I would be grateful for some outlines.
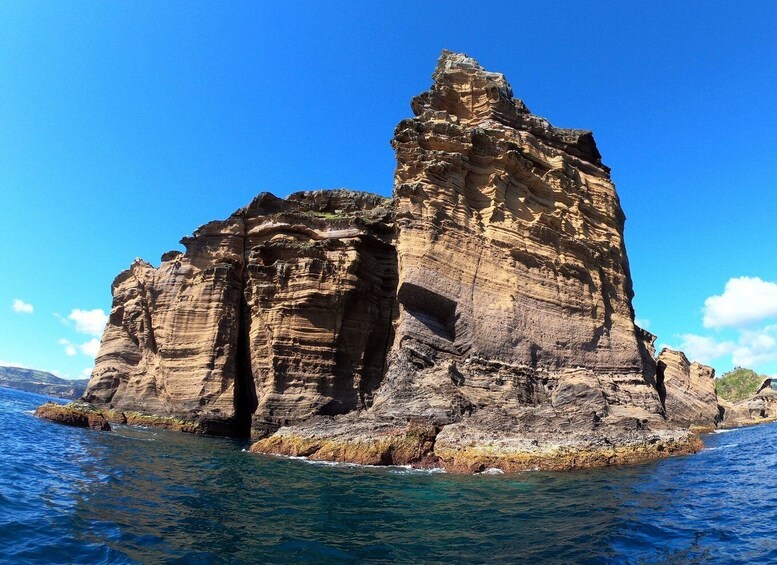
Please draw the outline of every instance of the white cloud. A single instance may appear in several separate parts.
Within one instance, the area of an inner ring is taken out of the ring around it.
[[[14,299],[12,305],[12,310],[17,313],[28,314],[32,314],[34,310],[33,306],[31,304],[27,303],[20,299]]]
[[[650,327],[651,323],[649,319],[645,319],[635,318],[634,323],[638,326],[643,329],[648,330]]]
[[[77,352],[75,345],[65,338],[60,338],[57,343],[64,347],[64,351],[67,356],[76,356]]]
[[[678,349],[684,352],[691,361],[696,361],[707,364],[714,360],[726,355],[733,353],[738,347],[734,342],[728,341],[719,342],[711,337],[695,335],[696,334],[684,334],[679,337],[683,340],[678,348],[672,347],[672,349]]]
[[[690,360],[708,364],[714,360],[730,354],[732,364],[757,370],[758,366],[777,360],[777,325],[772,325],[756,330],[741,330],[736,342],[730,340],[718,341],[714,337],[691,334],[680,335],[681,341],[679,347],[671,347],[683,351]]]
[[[79,350],[85,355],[92,357],[96,356],[99,350],[100,346],[100,339],[94,338],[78,346]]]
[[[98,338],[94,338],[88,341],[78,345],[65,338],[60,338],[57,343],[64,347],[65,354],[69,356],[75,356],[80,351],[84,356],[95,357],[99,351],[100,341]]]
[[[777,284],[763,280],[757,277],[743,277],[729,279],[725,286],[723,294],[709,297],[705,301],[703,323],[704,327],[718,329],[726,327],[742,327],[767,318],[777,316]]]
[[[769,326],[757,331],[743,331],[740,336],[739,345],[732,353],[732,361],[735,366],[755,367],[761,364],[773,361],[777,359],[777,326]]]
[[[76,331],[86,334],[96,336],[101,335],[108,321],[108,317],[102,309],[87,310],[75,309],[69,314],[68,319],[75,321]]]
[[[23,368],[27,368],[26,366],[17,362],[0,360],[0,366],[6,367]]]
[[[78,376],[77,378],[82,379],[87,379],[91,378],[92,370],[94,370],[90,367],[82,370],[82,371]]]

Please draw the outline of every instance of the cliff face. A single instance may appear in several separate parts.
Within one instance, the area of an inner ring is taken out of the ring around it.
[[[284,201],[265,193],[224,221],[208,223],[182,242],[187,251],[166,253],[159,268],[138,261],[114,281],[112,311],[85,400],[98,407],[180,419],[179,428],[260,437],[252,450],[367,463],[441,464],[456,471],[491,466],[514,470],[537,466],[560,468],[637,461],[699,448],[686,427],[709,418],[707,382],[694,366],[657,373],[651,335],[634,326],[631,282],[623,238],[624,217],[615,190],[590,132],[557,128],[530,113],[501,74],[486,72],[472,58],[444,51],[433,76],[433,87],[411,101],[415,117],[399,123],[392,142],[397,158],[393,201],[362,193],[326,191],[293,194]],[[673,387],[682,381],[689,388],[678,402]]]
[[[187,251],[166,253],[158,269],[138,260],[113,282],[113,308],[84,400],[110,409],[162,415],[195,422],[207,433],[248,434],[252,419],[257,430],[272,429],[319,414],[335,414],[365,406],[382,377],[386,350],[390,341],[393,298],[396,285],[396,252],[390,244],[392,213],[385,198],[345,190],[293,194],[285,201],[265,193],[226,220],[207,224],[182,241]]]
[[[413,99],[415,118],[399,123],[393,142],[397,155],[395,195],[399,265],[399,315],[389,375],[406,379],[415,399],[427,396],[430,404],[421,411],[451,422],[435,408],[451,401],[450,385],[477,408],[490,409],[505,403],[520,411],[564,406],[563,413],[581,409],[588,423],[626,408],[640,411],[639,419],[661,414],[663,408],[652,384],[653,366],[646,367],[631,308],[632,288],[623,240],[624,217],[616,193],[589,131],[558,129],[530,113],[523,103],[513,98],[511,88],[502,75],[484,71],[473,59],[446,52],[439,61],[431,90]],[[400,412],[407,403],[391,388],[379,399]],[[582,395],[587,399],[581,404],[575,401]]]
[[[657,377],[659,393],[663,398],[669,420],[678,425],[688,427],[715,428],[722,419],[715,388],[714,369],[696,362],[691,363],[682,352],[663,349],[657,360]]]

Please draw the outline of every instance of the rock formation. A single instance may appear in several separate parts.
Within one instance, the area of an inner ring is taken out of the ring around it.
[[[688,426],[714,424],[717,407],[709,371],[669,351],[654,360],[653,336],[634,325],[631,278],[623,239],[624,213],[590,131],[557,128],[530,112],[501,74],[486,72],[470,57],[445,51],[437,64],[431,89],[412,100],[413,117],[399,123],[392,142],[397,158],[393,200],[344,190],[296,193],[283,200],[265,193],[224,221],[210,222],[182,241],[187,251],[166,253],[159,268],[138,260],[114,281],[112,311],[85,400],[111,414],[151,415],[186,423],[190,430],[257,437],[253,451],[380,464],[442,465],[452,470],[566,468],[638,461],[700,448]]]
[[[192,422],[203,432],[247,436],[252,426],[259,433],[318,414],[336,414],[366,407],[383,376],[386,350],[391,339],[396,277],[396,252],[391,243],[393,213],[386,198],[343,190],[297,193],[283,201],[265,192],[226,220],[208,223],[182,242],[187,252],[168,252],[157,269],[139,259],[113,282],[113,306],[84,400],[116,410],[160,415]]]
[[[677,425],[702,429],[714,429],[722,419],[715,387],[714,369],[696,362],[691,363],[682,352],[663,349],[657,360],[657,379],[659,394],[662,398],[669,420]]]
[[[111,427],[104,414],[100,411],[91,406],[85,406],[78,403],[64,406],[56,403],[49,402],[37,408],[35,412],[35,416],[54,421],[68,426],[94,429],[102,431],[111,431]]]
[[[777,420],[777,391],[774,387],[773,379],[765,377],[753,396],[737,403],[728,402],[722,399],[719,400],[722,414],[724,427],[736,427],[773,421]]]
[[[300,449],[310,454],[349,460],[353,445],[364,445],[379,432],[404,438],[403,424],[418,419],[438,428],[433,452],[449,467],[464,468],[480,465],[483,446],[497,446],[488,464],[513,468],[528,466],[562,452],[586,452],[589,465],[605,450],[605,461],[621,458],[609,448],[632,441],[632,454],[655,444],[682,445],[688,435],[667,430],[663,406],[655,385],[656,368],[643,334],[633,323],[631,280],[623,240],[624,217],[612,182],[589,131],[557,129],[528,111],[501,74],[485,72],[472,58],[445,52],[437,65],[431,90],[413,99],[412,108],[417,117],[399,123],[393,142],[398,158],[395,178],[396,244],[399,271],[398,318],[386,375],[371,408],[362,414],[285,429],[254,446],[257,451],[296,453]]]

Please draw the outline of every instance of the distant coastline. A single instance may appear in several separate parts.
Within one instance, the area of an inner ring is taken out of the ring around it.
[[[7,388],[70,400],[80,398],[83,394],[88,383],[88,379],[63,379],[45,371],[16,367],[0,366],[0,387]]]

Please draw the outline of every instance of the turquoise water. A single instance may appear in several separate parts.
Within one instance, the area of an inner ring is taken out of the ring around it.
[[[39,420],[28,413],[47,398],[0,388],[0,561],[15,563],[94,563],[171,562],[175,563],[282,562],[351,563],[372,562],[725,563],[777,562],[777,490],[776,424],[706,436],[707,449],[695,456],[675,458],[648,465],[568,473],[527,473],[516,475],[459,476],[402,469],[324,465],[246,453],[244,442],[119,426],[113,434],[70,428]]]

